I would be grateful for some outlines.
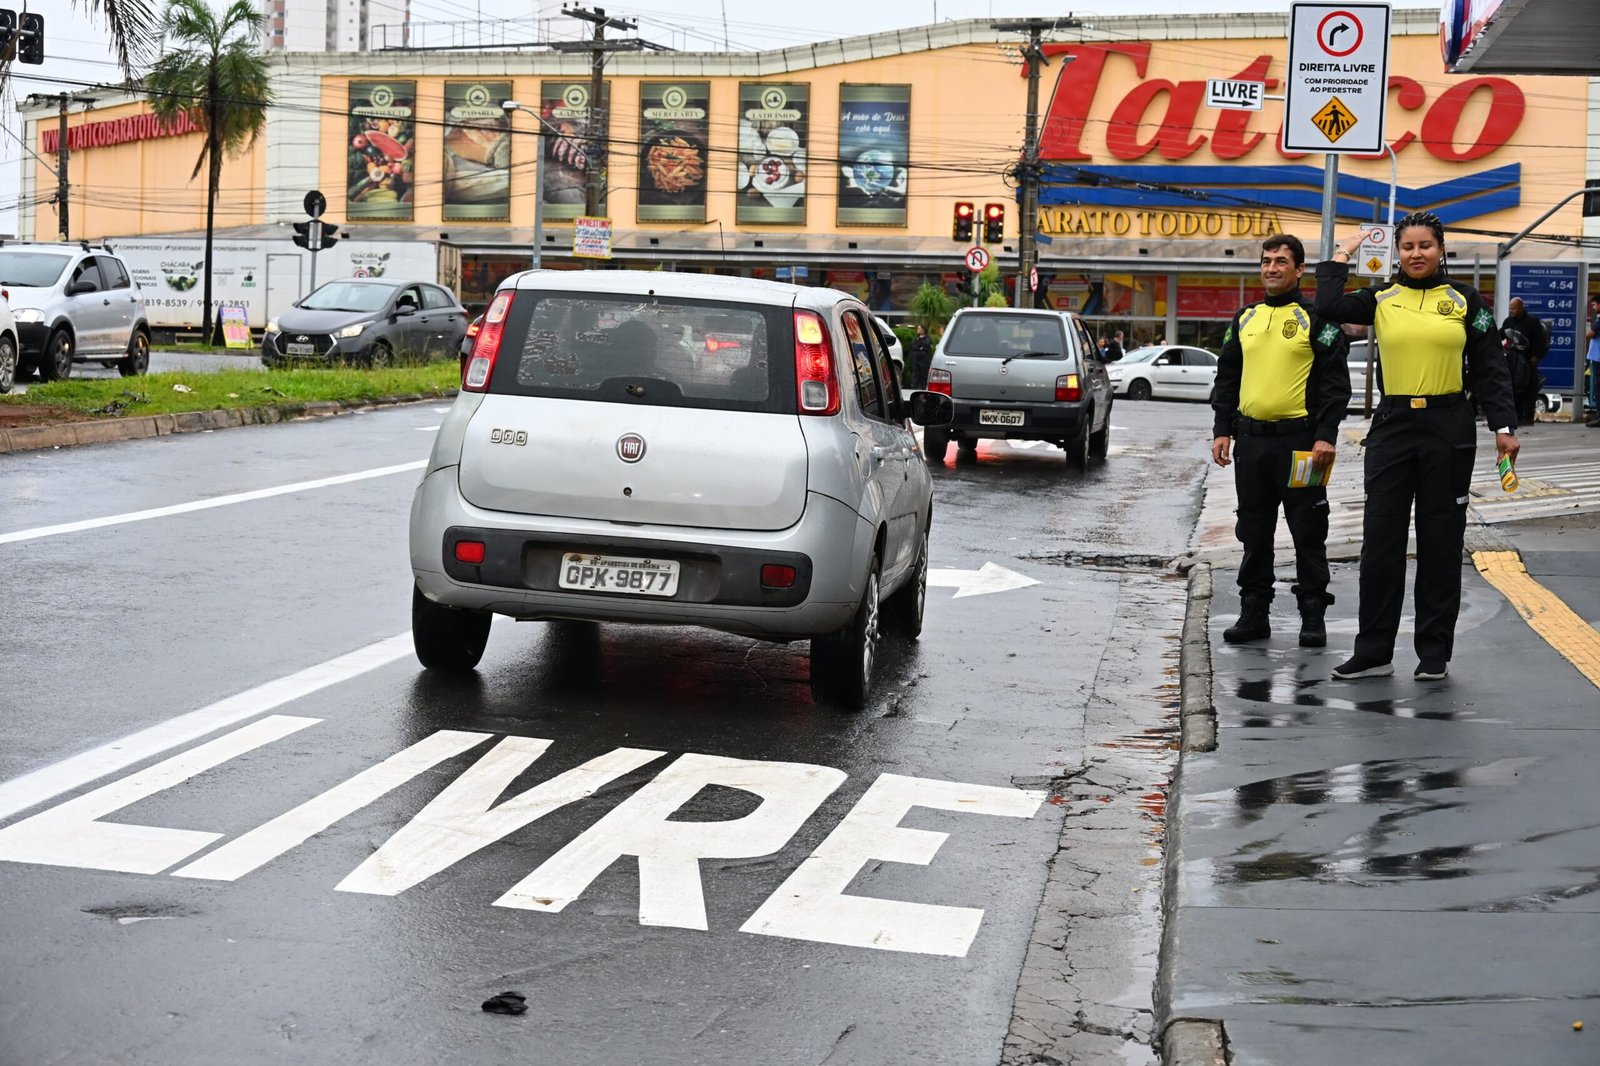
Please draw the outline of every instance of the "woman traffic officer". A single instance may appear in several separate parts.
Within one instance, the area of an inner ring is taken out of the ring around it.
[[[1330,260],[1318,264],[1315,313],[1332,321],[1374,326],[1383,396],[1367,434],[1365,456],[1365,504],[1359,586],[1359,628],[1352,657],[1332,672],[1337,680],[1391,675],[1403,600],[1410,512],[1415,503],[1417,566],[1414,591],[1416,678],[1431,681],[1447,676],[1460,604],[1466,507],[1476,448],[1471,391],[1496,434],[1497,455],[1515,458],[1518,451],[1513,393],[1492,312],[1475,289],[1446,276],[1444,265],[1444,228],[1433,213],[1412,213],[1394,225],[1400,270],[1385,285],[1345,292],[1349,261],[1366,236],[1360,232],[1342,242]]]

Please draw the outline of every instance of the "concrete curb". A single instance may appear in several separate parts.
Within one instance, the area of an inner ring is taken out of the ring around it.
[[[455,389],[440,395],[410,394],[358,402],[325,401],[119,418],[0,430],[0,454],[95,443],[102,443],[282,422],[420,402],[452,401]]]
[[[1161,1045],[1163,1066],[1228,1066],[1225,1035],[1220,1022],[1208,1020],[1180,1019],[1170,1024],[1162,1037]]]
[[[1209,638],[1209,618],[1213,589],[1212,566],[1200,561],[1189,570],[1189,593],[1180,647],[1181,751],[1214,751],[1217,746],[1216,713],[1212,698],[1212,665]]]

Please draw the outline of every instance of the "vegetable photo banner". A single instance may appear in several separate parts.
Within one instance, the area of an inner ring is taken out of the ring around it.
[[[413,214],[415,123],[415,81],[351,82],[349,84],[348,189],[346,215],[347,220],[412,220]]]

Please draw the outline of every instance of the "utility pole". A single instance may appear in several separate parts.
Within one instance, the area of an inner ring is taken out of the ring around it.
[[[1046,61],[1042,48],[1042,35],[1049,30],[1081,27],[1081,22],[1069,17],[1055,19],[1033,18],[992,23],[992,28],[1001,32],[1026,32],[1029,38],[1023,49],[1023,59],[1028,80],[1027,103],[1022,158],[1016,169],[1019,191],[1018,275],[1016,284],[1014,306],[1020,309],[1033,306],[1034,292],[1030,280],[1037,263],[1037,236],[1041,169],[1039,153],[1039,102],[1041,73]],[[1072,57],[1063,57],[1063,65]]]
[[[601,105],[603,83],[602,78],[606,55],[613,50],[638,50],[643,42],[606,41],[605,29],[629,30],[637,28],[637,22],[607,16],[604,8],[589,9],[574,6],[562,8],[564,14],[590,22],[594,29],[586,48],[591,54],[591,73],[588,103],[587,136],[585,151],[585,214],[591,217],[599,215],[601,194],[600,175],[601,155],[609,141],[609,113]]]
[[[58,174],[58,185],[57,196],[60,240],[64,242],[70,241],[69,212],[69,158],[68,137],[69,133],[67,108],[69,99],[68,94],[63,93],[58,95],[59,111],[59,130],[57,170]]]

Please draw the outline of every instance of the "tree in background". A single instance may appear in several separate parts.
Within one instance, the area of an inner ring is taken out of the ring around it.
[[[923,282],[910,301],[909,309],[913,321],[924,326],[932,336],[938,335],[945,327],[954,313],[954,304],[942,285],[932,282]]]
[[[209,343],[212,339],[213,313],[213,240],[216,203],[224,159],[251,147],[266,124],[266,109],[272,98],[267,61],[259,49],[264,19],[247,0],[236,0],[219,15],[203,0],[170,0],[159,27],[166,48],[143,82],[155,113],[167,122],[185,113],[206,133],[191,179],[207,170],[205,251],[202,334]]]

